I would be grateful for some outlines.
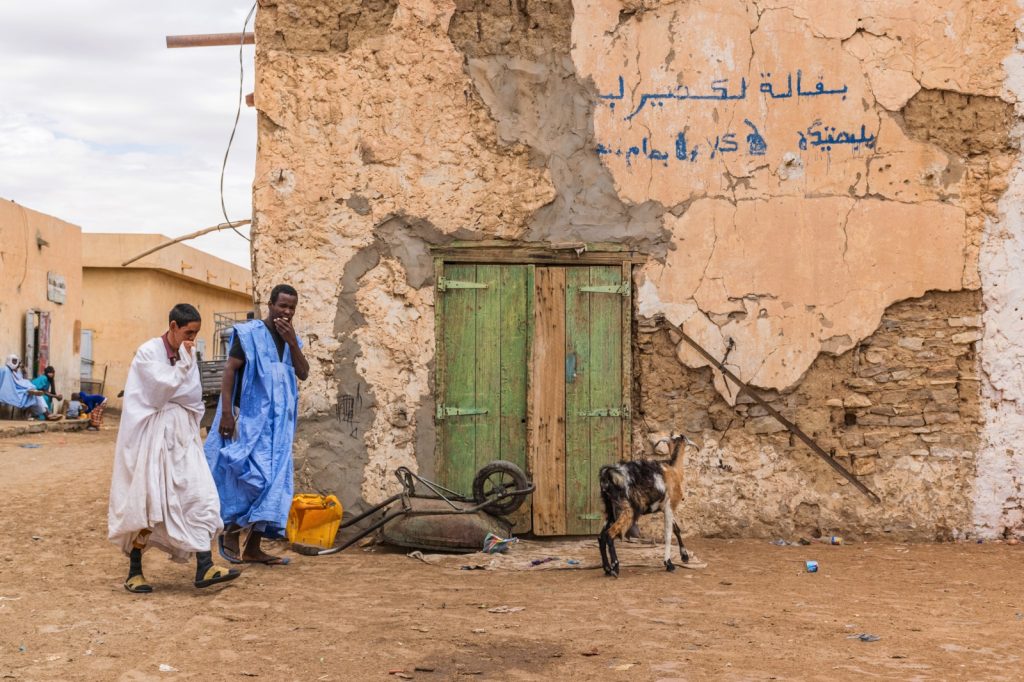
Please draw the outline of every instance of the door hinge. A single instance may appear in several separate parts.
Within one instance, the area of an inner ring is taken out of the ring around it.
[[[581,411],[577,413],[577,416],[584,417],[628,417],[628,408],[611,407],[613,408],[604,408],[588,411]]]
[[[484,283],[469,282],[463,281],[452,280],[441,277],[438,282],[437,287],[439,291],[443,292],[450,289],[484,289],[488,288],[488,284]]]
[[[578,287],[580,292],[589,293],[603,293],[616,294],[626,296],[629,292],[629,288],[627,283],[623,283],[618,285],[591,285]]]
[[[488,413],[488,409],[476,408],[471,408],[453,407],[441,405],[437,407],[436,414],[438,420],[444,419],[445,417],[452,416],[483,415]]]

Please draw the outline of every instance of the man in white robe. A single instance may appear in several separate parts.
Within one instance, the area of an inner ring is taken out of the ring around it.
[[[202,324],[198,311],[190,304],[178,304],[170,311],[168,332],[141,345],[131,364],[124,392],[122,416],[117,440],[108,513],[109,539],[129,556],[130,566],[125,588],[136,593],[153,592],[142,573],[142,553],[152,547],[168,552],[173,560],[185,562],[195,553],[197,564],[195,587],[205,587],[237,578],[240,572],[212,564],[211,541],[222,529],[218,493],[204,455],[199,426],[204,410],[201,383],[193,344]]]

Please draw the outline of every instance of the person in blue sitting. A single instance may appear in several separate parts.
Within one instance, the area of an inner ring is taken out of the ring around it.
[[[261,545],[262,538],[283,538],[294,490],[292,451],[298,403],[298,380],[306,380],[310,367],[302,351],[302,345],[292,325],[298,302],[298,294],[293,287],[282,283],[271,291],[266,319],[249,321],[235,326],[222,381],[220,401],[205,444],[206,457],[219,492],[224,530],[218,542],[221,555],[227,560],[236,563],[288,564],[288,559],[263,552]],[[247,530],[247,536],[243,548],[241,536]]]
[[[44,391],[36,388],[35,384],[22,376],[20,359],[17,355],[13,354],[8,356],[5,363],[0,369],[0,403],[10,405],[16,408],[28,410],[32,414],[32,419],[45,420],[60,420],[61,416],[52,414],[47,408],[47,404],[44,400]]]

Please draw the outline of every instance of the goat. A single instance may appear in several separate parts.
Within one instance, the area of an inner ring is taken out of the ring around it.
[[[684,546],[679,525],[673,518],[673,510],[681,503],[683,492],[683,460],[679,453],[683,445],[696,450],[696,444],[683,434],[674,434],[669,439],[673,447],[669,461],[642,459],[602,466],[599,472],[601,495],[605,508],[606,523],[598,538],[603,568],[607,576],[619,577],[619,563],[614,545],[615,538],[624,538],[624,534],[640,516],[660,511],[664,512],[664,564],[668,572],[674,571],[675,567],[671,560],[671,533],[678,541],[682,563],[688,563],[689,555]]]

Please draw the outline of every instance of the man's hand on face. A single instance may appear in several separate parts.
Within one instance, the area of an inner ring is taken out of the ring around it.
[[[184,340],[182,343],[182,347],[187,354],[191,355],[196,342],[188,340]]]
[[[293,346],[297,344],[297,340],[294,329],[291,324],[287,319],[280,317],[273,319],[273,323],[278,333],[288,345]]]

